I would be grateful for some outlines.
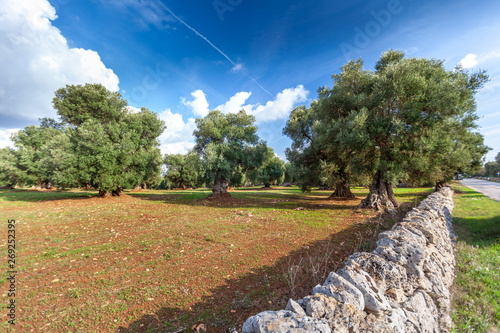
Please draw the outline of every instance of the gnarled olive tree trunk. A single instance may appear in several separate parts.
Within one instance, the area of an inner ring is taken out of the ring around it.
[[[214,198],[224,198],[231,197],[231,195],[227,192],[228,186],[228,181],[223,177],[218,177],[217,179],[216,177],[214,184],[212,188],[212,194],[207,197]]]
[[[442,180],[437,182],[436,181],[435,187],[435,191],[439,191],[442,188],[446,186],[446,181]]]
[[[355,198],[354,194],[350,191],[350,188],[349,183],[341,181],[336,183],[334,193],[331,194],[329,198],[333,199],[336,198]]]
[[[140,191],[144,189],[148,189],[147,188],[146,184],[138,184],[134,189],[134,191]]]
[[[381,171],[378,171],[375,176],[373,181],[370,187],[370,191],[367,197],[359,204],[358,208],[363,208],[376,209],[377,211],[381,211],[385,209],[393,209],[399,207],[399,204],[396,199],[393,191],[392,184],[388,183]]]
[[[115,196],[119,196],[123,194],[123,189],[120,187],[119,187],[115,190],[109,191],[99,190],[98,198],[99,197],[106,197]]]

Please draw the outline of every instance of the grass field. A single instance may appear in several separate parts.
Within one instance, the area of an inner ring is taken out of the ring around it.
[[[454,332],[497,332],[500,325],[500,202],[488,198],[468,188],[462,186],[454,188],[463,194],[455,196],[454,228],[459,240],[456,248],[457,272],[454,290],[453,310]]]
[[[296,188],[279,188],[265,191],[245,188],[230,192],[233,197],[224,202],[205,199],[208,190],[126,192],[124,197],[99,199],[93,191],[76,191],[0,190],[0,215],[4,228],[0,251],[7,257],[7,219],[16,219],[16,327],[26,332],[164,332],[189,331],[193,324],[204,323],[210,332],[227,332],[232,328],[239,329],[246,318],[261,311],[283,309],[290,297],[299,298],[309,294],[315,284],[323,282],[327,274],[343,263],[348,255],[357,250],[370,250],[379,231],[389,228],[395,222],[388,218],[377,217],[374,212],[354,209],[369,190],[360,188],[353,190],[358,199],[343,201],[328,200],[328,191],[314,191],[307,195]],[[396,195],[408,210],[433,189],[396,189]],[[3,315],[0,330],[8,330],[7,316]],[[2,290],[8,290],[8,283],[2,278]],[[2,296],[6,305],[9,299],[5,292]],[[5,277],[9,270],[5,262]]]

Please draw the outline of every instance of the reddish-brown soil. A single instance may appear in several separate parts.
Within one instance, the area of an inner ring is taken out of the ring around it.
[[[29,196],[12,198],[6,190],[0,202],[2,220],[16,218],[18,275],[17,328],[27,332],[161,332],[190,331],[192,325],[202,323],[212,332],[227,332],[231,327],[240,330],[245,318],[265,310],[284,309],[289,298],[298,299],[310,293],[313,286],[323,282],[328,272],[336,269],[355,250],[370,246],[377,231],[389,225],[372,212],[355,210],[361,199],[336,201],[328,199],[329,192],[306,196],[281,188],[279,192],[232,191],[233,197],[220,200],[208,200],[203,197],[210,191],[144,191],[118,197],[64,198],[32,201]],[[5,240],[1,249],[6,253]]]

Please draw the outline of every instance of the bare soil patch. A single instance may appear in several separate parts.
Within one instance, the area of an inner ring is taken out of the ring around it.
[[[203,190],[130,192],[126,195],[106,198],[88,197],[90,192],[70,192],[44,200],[41,193],[27,191],[21,195],[14,190],[0,191],[0,219],[17,219],[17,228],[19,285],[18,302],[18,326],[25,332],[46,330],[52,332],[174,332],[184,327],[188,333],[193,325],[203,323],[210,332],[226,332],[233,327],[239,330],[245,318],[261,311],[282,309],[290,297],[295,299],[308,295],[315,284],[322,283],[327,273],[336,269],[355,250],[368,248],[379,230],[390,226],[391,221],[376,216],[374,212],[353,209],[359,204],[364,192],[356,199],[339,201],[328,199],[329,193],[318,191],[306,196],[296,189],[280,188],[274,191],[234,190],[231,198],[210,201],[204,197],[211,191]],[[2,251],[6,252],[6,238],[2,242]],[[408,196],[406,200],[413,203],[414,197]],[[6,291],[6,281],[0,286]],[[70,197],[81,194],[83,198]]]

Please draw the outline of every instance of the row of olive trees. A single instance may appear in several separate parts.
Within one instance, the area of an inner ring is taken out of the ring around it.
[[[167,181],[177,187],[194,187],[208,185],[212,187],[213,197],[224,197],[231,196],[226,192],[229,186],[241,186],[246,180],[254,184],[263,183],[265,187],[282,182],[285,174],[285,163],[275,155],[273,149],[267,146],[265,142],[259,139],[256,133],[255,118],[241,111],[236,114],[224,114],[219,111],[211,111],[207,116],[196,120],[197,127],[194,132],[196,143],[194,149],[185,155],[166,155],[165,164],[167,168],[166,177]]]
[[[196,150],[192,150],[185,154],[167,154],[164,159],[165,173],[163,186],[167,188],[195,188],[211,186],[215,183],[215,176],[218,171],[209,171],[214,167],[213,163],[208,163],[200,157],[200,154]],[[229,187],[240,187],[246,184],[263,184],[266,188],[284,182],[287,165],[279,157],[275,156],[273,149],[267,146],[263,152],[262,160],[262,164],[257,167],[251,167],[236,159],[232,161],[226,161],[226,163],[234,163],[233,171],[227,173],[227,182]]]
[[[30,125],[12,136],[16,149],[5,148],[0,151],[0,183],[9,187],[19,184],[63,188],[88,186],[99,190],[100,196],[119,195],[124,188],[157,187],[163,179],[169,186],[184,187],[212,186],[215,197],[227,196],[227,185],[239,186],[245,180],[270,186],[283,180],[285,165],[256,134],[255,118],[243,112],[225,115],[218,111],[212,111],[207,117],[197,120],[196,147],[186,155],[167,155],[163,160],[160,152],[158,138],[166,127],[156,114],[143,107],[140,112],[132,112],[120,94],[111,92],[100,84],[88,84],[84,86],[67,86],[57,91],[53,103],[61,122],[50,119],[41,119],[41,126]],[[167,171],[162,177],[163,165]]]
[[[362,60],[351,61],[342,67],[340,73],[333,75],[333,88],[323,87],[318,90],[318,99],[312,102],[309,108],[302,106],[293,110],[283,132],[292,139],[292,146],[285,152],[291,164],[287,170],[305,191],[322,183],[336,188],[331,197],[354,197],[349,188],[352,184],[371,183],[369,195],[362,202],[360,207],[379,208],[398,206],[392,187],[399,181],[417,184],[432,182],[439,188],[456,174],[469,174],[477,172],[487,151],[482,135],[477,132],[475,95],[488,79],[484,72],[470,73],[459,67],[451,71],[446,70],[441,60],[408,58],[400,51],[384,52],[373,71],[364,70]],[[100,85],[88,84],[84,86],[68,86],[57,91],[53,102],[62,122],[44,119],[40,127],[28,126],[13,137],[17,150],[3,149],[0,165],[1,181],[5,183],[50,183],[60,187],[91,186],[100,190],[101,195],[112,193],[119,194],[123,187],[156,185],[161,179],[161,167],[165,162],[167,182],[179,187],[211,185],[214,197],[227,197],[227,186],[241,184],[244,178],[267,185],[280,181],[283,174],[283,164],[256,134],[255,118],[241,111],[235,115],[212,111],[204,118],[197,119],[194,133],[196,145],[188,155],[169,155],[163,160],[158,148],[158,137],[166,127],[155,114],[144,108],[138,113],[130,112],[120,94],[110,92]]]
[[[445,69],[441,60],[430,59],[405,58],[402,52],[390,50],[384,53],[372,71],[364,70],[362,60],[351,61],[342,67],[340,73],[333,75],[333,88],[323,87],[318,90],[318,97],[309,108],[302,106],[293,110],[283,132],[292,139],[292,146],[286,152],[288,160],[299,170],[299,180],[304,190],[317,185],[320,177],[326,177],[335,190],[332,197],[351,197],[350,184],[371,183],[369,195],[362,202],[360,206],[380,209],[397,207],[398,203],[393,192],[393,185],[400,181],[416,184],[434,183],[438,189],[457,174],[471,174],[478,171],[489,148],[484,145],[483,136],[477,132],[475,94],[488,79],[484,71],[470,73],[460,67],[450,71]]]
[[[124,188],[156,184],[161,180],[162,157],[159,148],[158,136],[165,130],[164,122],[158,119],[157,115],[145,108],[138,112],[131,112],[126,102],[119,93],[109,91],[100,84],[87,84],[77,86],[69,85],[57,91],[52,103],[60,118],[60,122],[50,119],[41,119],[41,126],[30,125],[11,136],[16,149],[5,148],[1,150],[0,182],[8,186],[19,184],[47,187],[53,186],[65,188],[87,186],[99,189],[99,196],[119,195]]]

